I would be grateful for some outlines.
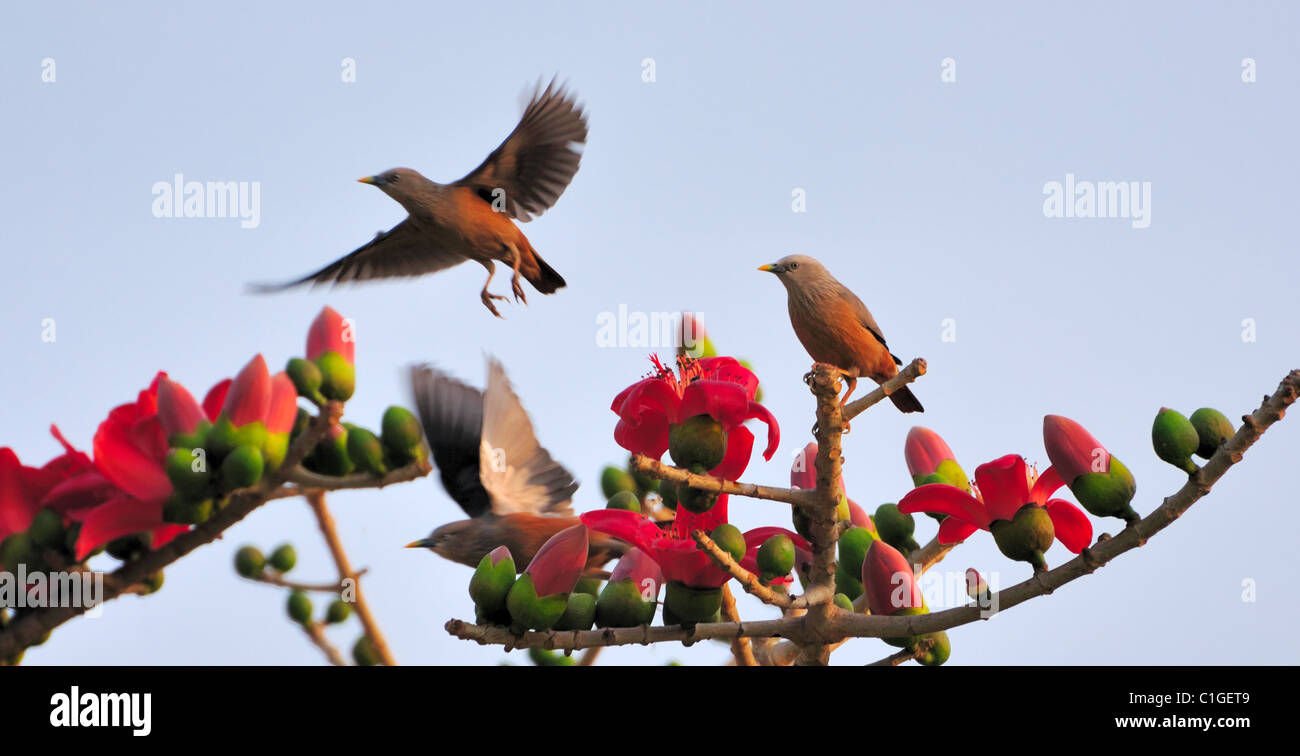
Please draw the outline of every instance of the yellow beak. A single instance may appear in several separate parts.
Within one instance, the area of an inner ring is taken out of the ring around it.
[[[406,545],[405,548],[426,548],[430,546],[428,539],[419,539],[421,540],[414,541]]]
[[[775,265],[771,264],[761,266],[756,269],[764,272],[776,272],[777,269]]]
[[[361,183],[370,184],[376,184],[374,176],[367,176],[356,180]]]

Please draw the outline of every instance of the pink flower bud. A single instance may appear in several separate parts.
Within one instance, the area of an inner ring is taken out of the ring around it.
[[[814,442],[809,442],[796,456],[791,468],[790,481],[791,487],[806,490],[816,489],[816,473],[815,462],[819,446]],[[840,491],[846,494],[842,474],[838,482]]]
[[[201,421],[206,418],[202,409],[187,389],[166,377],[160,377],[157,392],[157,407],[158,419],[167,438],[176,433],[192,433]]]
[[[331,307],[325,306],[310,326],[307,338],[306,354],[307,360],[314,360],[322,354],[329,351],[335,351],[350,364],[354,364],[355,352],[355,339],[351,323]]]
[[[511,553],[507,547],[503,545],[497,547],[491,551],[488,555],[490,559],[490,563],[494,566],[508,559],[512,559]]]
[[[661,569],[657,562],[644,552],[636,548],[631,548],[617,563],[609,578],[609,582],[617,582],[630,579],[639,589],[647,590],[652,596],[657,597],[659,588],[664,582]]]
[[[912,568],[905,557],[896,549],[881,540],[876,540],[870,546],[863,561],[862,582],[870,610],[873,615],[888,616],[903,608],[918,608],[924,606],[922,593],[916,584]]]
[[[570,592],[574,587],[584,571],[588,555],[588,530],[584,524],[578,524],[555,534],[540,548],[528,566],[525,572],[532,577],[534,588],[538,597]]]
[[[257,354],[245,366],[233,380],[226,395],[222,410],[227,416],[233,426],[237,428],[249,423],[266,419],[270,405],[272,389],[270,375],[265,361],[261,354]]]
[[[292,381],[285,372],[281,371],[271,379],[271,396],[269,409],[265,421],[267,432],[273,434],[288,433],[292,430],[297,414],[297,391]]]
[[[926,476],[934,473],[943,460],[955,460],[953,452],[946,442],[935,432],[925,427],[916,426],[909,431],[905,443],[905,458],[910,476]]]
[[[1044,442],[1049,459],[1061,478],[1068,486],[1080,475],[1091,472],[1110,472],[1110,455],[1097,439],[1077,422],[1059,415],[1046,415],[1043,424]]]

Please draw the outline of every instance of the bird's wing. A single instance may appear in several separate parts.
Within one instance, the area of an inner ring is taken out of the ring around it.
[[[880,344],[888,349],[887,343],[880,328],[863,302],[851,291],[845,287],[841,286],[841,295],[849,304],[860,324],[869,331]],[[896,364],[901,365],[901,360],[890,351],[890,356]]]
[[[480,392],[429,366],[412,366],[410,379],[417,411],[444,488],[454,501],[472,518],[491,511],[491,498],[481,481],[479,470],[479,450],[483,417],[483,398]]]
[[[570,500],[579,486],[570,472],[553,459],[537,441],[529,418],[513,390],[501,364],[491,358],[487,385],[483,400],[483,426],[479,466],[482,483],[491,496],[493,513],[502,515],[512,512],[528,512],[571,516]]]
[[[413,226],[408,218],[386,232],[381,232],[371,241],[344,257],[315,272],[296,280],[275,284],[256,284],[251,289],[259,294],[279,291],[303,284],[335,284],[376,279],[418,276],[451,267],[465,261],[466,257],[451,251],[431,247],[426,238]]]
[[[588,133],[585,113],[572,94],[567,92],[553,80],[543,91],[539,86],[516,127],[503,143],[487,157],[483,163],[455,184],[469,186],[490,202],[494,199],[493,190],[504,190],[505,208],[511,217],[525,223],[542,214],[558,200],[579,168],[581,153],[573,145],[585,143]]]

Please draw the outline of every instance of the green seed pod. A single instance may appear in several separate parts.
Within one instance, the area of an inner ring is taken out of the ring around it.
[[[601,472],[601,489],[606,499],[611,499],[621,492],[630,492],[635,494],[636,488],[636,483],[632,476],[625,470],[612,466],[606,466]]]
[[[1190,459],[1191,455],[1197,451],[1200,441],[1196,429],[1186,417],[1174,410],[1167,408],[1162,408],[1155,418],[1152,429],[1152,439],[1155,452],[1159,458],[1189,474],[1195,473],[1198,468]]]
[[[721,523],[709,534],[710,538],[739,564],[744,558],[747,550],[744,536],[737,527],[729,523]]]
[[[901,513],[895,503],[886,503],[879,506],[876,511],[873,519],[880,537],[888,544],[902,551],[902,546],[914,537],[915,521],[911,513]]]
[[[852,612],[856,612],[852,601],[845,593],[836,593],[833,600],[834,604],[839,608],[845,611]]]
[[[307,399],[318,405],[324,405],[326,400],[321,391],[323,383],[323,375],[316,363],[302,358],[293,358],[288,361],[286,368],[286,373],[295,385],[298,395]]]
[[[1001,552],[1009,558],[1019,561],[1026,561],[1033,565],[1036,571],[1046,568],[1043,554],[1049,549],[1055,538],[1054,526],[1045,508],[1031,503],[1023,506],[1016,513],[1011,521],[999,520],[992,522],[990,529]]]
[[[640,495],[650,492],[658,492],[661,484],[659,480],[648,475],[633,468],[631,464],[632,456],[629,456],[627,472],[632,478],[636,488],[636,492]]]
[[[347,401],[353,395],[355,388],[355,367],[336,351],[330,350],[318,356],[314,361],[319,370],[321,377],[320,393],[327,399],[342,401]]]
[[[347,452],[348,434],[346,428],[338,426],[329,430],[324,437],[313,449],[304,464],[308,469],[329,476],[340,477],[350,473],[356,468]]]
[[[623,491],[616,494],[607,501],[607,509],[619,509],[639,513],[641,512],[641,504],[639,499],[635,493],[628,491]]]
[[[225,491],[230,491],[255,485],[262,477],[264,466],[262,454],[258,448],[250,445],[240,445],[226,456],[221,465],[222,486]]]
[[[862,595],[864,588],[860,580],[846,571],[838,568],[835,573],[835,588],[837,592],[846,595],[852,600],[856,600]]]
[[[795,560],[795,545],[788,535],[778,533],[768,538],[759,548],[756,555],[756,559],[759,570],[766,575],[777,577],[785,576],[793,569]]]
[[[423,433],[419,420],[407,409],[397,406],[390,406],[385,410],[381,422],[381,441],[395,466],[405,465],[414,460],[423,439]]]
[[[586,593],[573,592],[568,595],[566,609],[554,626],[556,630],[587,630],[591,628],[594,621],[596,609],[596,597]]]
[[[598,627],[631,627],[649,624],[653,619],[657,601],[645,599],[639,586],[631,579],[607,583],[601,591],[596,603],[595,621]]]
[[[381,664],[381,658],[376,647],[371,639],[368,635],[363,635],[357,640],[352,649],[352,655],[354,660],[358,666],[376,666]]]
[[[377,476],[384,476],[389,470],[383,460],[384,456],[384,449],[381,441],[374,433],[364,428],[354,426],[348,428],[347,449],[348,455],[359,470]]]
[[[1218,411],[1211,408],[1201,408],[1192,413],[1189,420],[1197,433],[1199,441],[1196,454],[1205,459],[1209,459],[1221,445],[1225,443],[1235,434],[1235,430],[1228,418]]]
[[[726,449],[726,434],[720,422],[708,415],[701,414],[669,427],[669,453],[676,466],[690,468],[698,465],[707,470],[714,468],[724,460]]]
[[[199,524],[206,521],[210,517],[214,507],[213,501],[210,497],[197,502],[174,492],[164,503],[162,515],[165,522],[189,525]]]
[[[599,595],[603,582],[600,578],[592,577],[581,577],[578,581],[574,588],[574,592],[580,592],[589,594],[595,597]]]
[[[677,581],[669,581],[665,590],[664,607],[667,624],[667,613],[671,612],[672,618],[677,620],[677,624],[692,624],[700,622],[708,622],[720,612],[721,600],[721,588],[700,588],[688,586]]]
[[[240,442],[237,434],[228,417],[223,413],[218,419],[207,435],[204,447],[207,452],[209,468],[219,465],[224,459]]]
[[[569,593],[558,593],[543,597],[537,596],[531,575],[525,573],[517,579],[507,595],[507,607],[514,624],[526,629],[537,630],[551,629],[559,620],[567,608]]]
[[[350,604],[340,599],[335,599],[328,605],[326,613],[326,622],[332,624],[338,624],[344,622],[350,617],[352,610]]]
[[[947,661],[951,653],[951,645],[946,632],[940,631],[922,636],[922,642],[927,640],[931,642],[929,649],[918,656],[916,661],[924,666],[940,666]]]
[[[282,573],[290,572],[296,564],[296,552],[294,548],[291,544],[285,543],[276,548],[267,560],[267,564],[274,569]]]
[[[969,479],[959,464],[954,459],[945,459],[940,462],[935,469],[934,474],[938,476],[944,482],[969,493],[970,489]]]
[[[261,578],[266,565],[266,560],[262,552],[254,546],[247,545],[240,548],[235,554],[235,568],[237,573],[244,577],[251,579]]]
[[[537,666],[574,666],[576,663],[573,658],[557,651],[549,650],[534,646],[528,649],[528,655],[531,661]]]
[[[717,503],[718,493],[713,491],[705,491],[692,488],[683,484],[677,487],[678,505],[690,512],[697,514],[708,512]],[[689,470],[700,475],[706,475],[708,470],[701,465],[696,465]]]
[[[884,642],[892,646],[902,648],[915,649],[916,645],[923,636],[907,636],[909,637],[889,638],[883,638]],[[928,608],[923,606],[919,607],[903,607],[891,613],[890,616],[910,616],[928,614],[929,612]]]

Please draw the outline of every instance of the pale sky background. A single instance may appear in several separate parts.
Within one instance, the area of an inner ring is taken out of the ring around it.
[[[357,321],[358,390],[347,417],[374,428],[388,403],[408,403],[403,366],[429,360],[481,386],[485,351],[503,359],[545,445],[582,480],[577,509],[600,507],[599,469],[626,456],[613,441],[612,396],[647,371],[647,348],[596,348],[599,312],[699,310],[721,350],[752,360],[784,434],[771,463],[755,455],[746,479],[783,485],[793,453],[809,440],[814,402],[799,378],[811,363],[789,328],[781,285],[754,267],[794,252],[817,256],[870,306],[899,356],[928,358],[931,372],[913,388],[928,411],[907,418],[885,404],[855,421],[845,444],[848,492],[870,510],[910,489],[901,444],[915,421],[941,432],[967,469],[1012,451],[1046,467],[1040,423],[1047,412],[1078,419],[1134,471],[1143,515],[1185,479],[1153,455],[1148,428],[1158,407],[1215,407],[1237,419],[1297,365],[1295,213],[1300,61],[1296,9],[1280,3],[1037,5],[691,3],[411,4],[23,4],[9,8],[0,35],[0,144],[4,148],[0,440],[35,465],[58,453],[51,421],[87,451],[96,425],[164,368],[198,395],[261,351],[274,366],[303,351],[306,325],[325,303]],[[1300,651],[1284,630],[1300,622],[1291,534],[1300,523],[1294,485],[1300,418],[1277,425],[1202,503],[1148,544],[1093,575],[987,622],[952,630],[952,664],[1296,664]],[[559,72],[589,106],[591,135],[580,172],[555,208],[524,229],[570,287],[491,317],[477,300],[484,270],[471,264],[425,279],[257,298],[242,293],[246,282],[299,276],[340,256],[404,217],[399,206],[355,178],[404,164],[445,182],[471,170],[515,125],[524,87]],[[76,619],[25,658],[32,664],[322,664],[323,658],[284,614],[285,592],[237,578],[230,562],[240,544],[296,544],[299,580],[328,579],[333,569],[304,501],[276,501],[168,570],[159,595],[113,601],[98,619]],[[402,545],[461,514],[432,478],[376,492],[338,493],[329,500],[397,660],[407,664],[498,663],[506,654],[447,637],[443,622],[472,616],[467,569]],[[150,186],[179,172],[189,179],[261,182],[261,226],[245,231],[235,219],[154,219]],[[1043,186],[1070,173],[1081,181],[1151,181],[1152,225],[1139,231],[1122,219],[1044,219]],[[970,565],[1008,585],[1029,576],[979,533],[940,566],[957,574]],[[724,644],[608,650],[604,663],[724,662]],[[733,522],[789,525],[788,507],[733,499]],[[871,662],[893,650],[876,640],[856,640],[834,655],[838,664]],[[346,651],[361,630],[355,620],[330,634]],[[942,59],[956,60],[957,82],[940,82]],[[356,83],[340,82],[342,59],[356,60]],[[807,213],[791,212],[793,189],[807,190]],[[1242,58],[1257,61],[1257,82],[1242,83]],[[41,341],[42,319],[56,319],[57,341]],[[40,81],[45,57],[56,60],[56,83]],[[940,340],[945,318],[956,319],[956,342]],[[642,82],[642,59],[654,59],[656,82]],[[748,618],[773,615],[742,596]],[[1120,520],[1094,520],[1096,531],[1118,532]],[[1242,341],[1245,318],[1255,319],[1257,340]],[[1257,601],[1241,600],[1246,579],[1256,581]],[[918,539],[933,536],[934,522],[920,517]],[[1059,544],[1047,556],[1053,566],[1070,556]]]

